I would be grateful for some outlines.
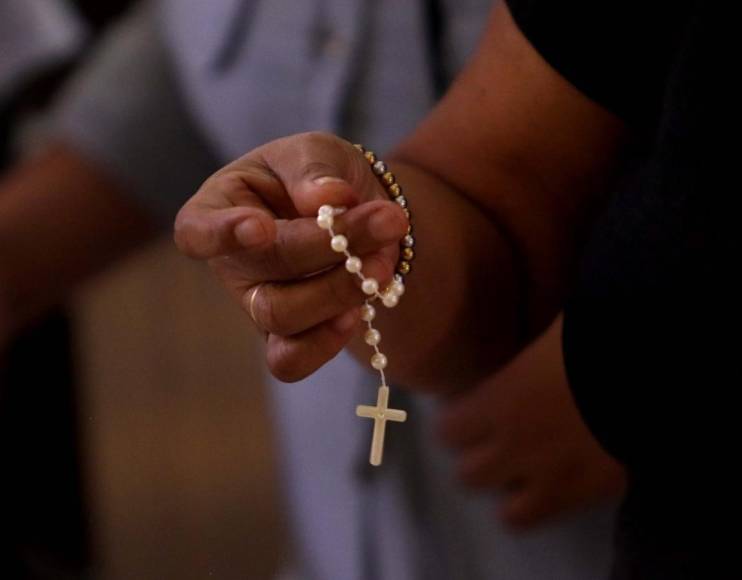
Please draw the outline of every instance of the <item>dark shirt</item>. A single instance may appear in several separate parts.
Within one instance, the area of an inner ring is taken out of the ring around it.
[[[546,61],[584,94],[625,121],[638,146],[637,162],[612,194],[582,254],[580,274],[565,310],[564,353],[570,383],[585,421],[604,447],[627,466],[631,484],[619,518],[614,579],[718,578],[735,576],[732,570],[717,576],[724,535],[723,522],[736,522],[737,488],[731,492],[737,452],[730,428],[740,381],[737,348],[741,331],[739,301],[742,294],[737,277],[740,243],[737,174],[728,154],[740,148],[727,145],[736,109],[724,106],[724,95],[732,91],[732,53],[720,47],[720,23],[733,17],[722,3],[643,0],[508,0],[516,24]]]

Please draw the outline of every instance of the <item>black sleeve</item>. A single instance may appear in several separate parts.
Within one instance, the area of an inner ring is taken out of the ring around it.
[[[529,41],[547,62],[581,92],[633,126],[654,125],[661,108],[667,78],[672,69],[677,48],[684,38],[688,13],[692,8],[693,0],[507,0],[510,11],[517,25]]]

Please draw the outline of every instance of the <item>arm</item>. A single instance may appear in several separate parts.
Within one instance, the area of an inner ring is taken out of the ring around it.
[[[498,230],[521,275],[517,277],[518,295],[523,301],[523,331],[531,337],[541,332],[558,311],[581,242],[615,168],[624,137],[624,126],[618,119],[580,93],[544,61],[517,28],[503,1],[494,12],[476,56],[435,111],[395,152],[394,159],[434,178],[446,195],[463,196]],[[414,196],[424,196],[414,207],[425,203],[424,189],[408,186]]]
[[[614,168],[625,130],[617,119],[579,93],[541,58],[516,27],[504,2],[494,12],[476,56],[435,111],[392,155],[391,161],[407,191],[419,225],[420,251],[412,283],[427,290],[441,283],[440,263],[446,263],[446,276],[459,279],[461,287],[444,289],[435,301],[448,311],[451,295],[462,299],[438,331],[424,324],[440,320],[442,314],[415,314],[408,322],[424,336],[435,336],[441,347],[425,351],[416,368],[427,368],[430,361],[452,358],[473,363],[472,367],[489,372],[544,329],[559,311],[572,274],[581,239],[601,201],[601,194]],[[444,203],[454,207],[466,204],[469,211],[443,223],[433,216],[448,215]],[[399,350],[413,339],[395,328],[392,338],[400,337]],[[427,212],[432,197],[447,201]],[[455,248],[456,241],[468,237],[475,241]],[[425,250],[432,239],[436,243],[431,252]],[[450,346],[459,343],[461,348],[451,353]],[[442,236],[436,229],[451,232]]]
[[[111,176],[67,147],[58,146],[18,167],[0,183],[0,278],[5,306],[4,334],[8,335],[64,297],[75,284],[98,270],[152,235],[155,230],[149,216],[124,194]]]
[[[183,200],[180,195],[201,181],[216,165],[191,120],[170,67],[169,55],[161,43],[151,3],[143,3],[105,36],[88,61],[80,68],[50,111],[49,134],[54,141],[43,154],[25,162],[0,182],[0,302],[5,301],[6,321],[0,320],[0,335],[9,333],[8,327],[18,328],[53,302],[64,299],[75,285],[153,236],[161,223],[168,223]],[[165,168],[173,166],[172,176]]]
[[[583,96],[544,62],[517,29],[506,7],[501,5],[494,12],[477,55],[440,105],[391,158],[391,165],[410,200],[419,248],[407,294],[399,307],[380,318],[385,350],[395,356],[389,375],[402,384],[440,389],[467,384],[493,371],[546,326],[559,310],[580,245],[580,239],[600,202],[601,192],[612,171],[624,136],[624,126],[613,116]],[[240,300],[256,282],[286,280],[289,271],[254,267],[269,254],[299,256],[288,245],[295,236],[286,234],[293,226],[274,221],[276,217],[310,216],[323,203],[355,206],[344,223],[352,244],[361,245],[373,237],[369,220],[355,220],[365,202],[385,197],[364,162],[348,143],[327,136],[311,134],[280,140],[259,148],[220,172],[183,208],[176,226],[176,239],[186,252],[206,259],[234,255],[230,269],[218,269]],[[285,379],[301,378],[326,361],[354,335],[324,326],[364,298],[348,275],[330,271],[306,281],[268,285],[256,300],[258,324],[270,333],[268,359],[274,373]],[[292,273],[306,275],[339,262],[327,248],[327,238],[311,234],[303,240],[304,252],[316,241],[311,253],[323,259],[303,269],[294,262]],[[374,260],[376,277],[389,279],[396,256],[392,244],[366,248]],[[399,209],[387,202],[386,223],[401,227]],[[328,295],[337,303],[335,309],[308,308],[329,301]],[[365,360],[368,350],[354,343],[351,348]],[[320,176],[340,179],[331,183],[313,181]],[[260,227],[246,228],[247,217]]]
[[[564,367],[562,348],[562,319],[560,315],[544,333],[532,342],[499,371],[469,390],[445,401],[441,408],[439,430],[442,440],[456,452],[457,475],[464,484],[477,490],[498,492],[502,496],[501,516],[508,524],[518,527],[529,527],[564,513],[616,499],[623,493],[626,481],[623,468],[600,447],[581,418],[570,391]]]

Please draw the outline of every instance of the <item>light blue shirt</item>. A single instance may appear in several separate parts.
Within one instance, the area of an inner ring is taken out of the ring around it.
[[[56,110],[55,131],[128,182],[133,195],[168,220],[211,170],[262,143],[287,134],[316,129],[332,131],[382,152],[410,131],[435,102],[423,0],[265,0],[161,0],[154,15],[147,6],[121,27],[68,91]],[[595,580],[608,575],[613,511],[610,506],[570,518],[530,534],[511,535],[495,520],[495,499],[473,495],[453,482],[452,458],[439,447],[431,431],[435,402],[420,396],[409,400],[410,424],[391,426],[385,465],[368,476],[366,465],[371,426],[354,415],[355,404],[374,401],[377,379],[342,354],[300,385],[272,383],[286,489],[297,550],[297,577],[306,580]],[[446,17],[446,69],[460,70],[471,52],[491,6],[486,0],[442,0]],[[343,410],[339,418],[327,419],[327,409]]]
[[[86,29],[70,8],[66,2],[58,0],[1,0],[0,5],[0,105],[28,76],[41,69],[58,64],[68,59],[80,49],[86,37]]]

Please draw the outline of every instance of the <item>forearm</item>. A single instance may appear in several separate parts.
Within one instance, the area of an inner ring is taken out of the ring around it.
[[[144,212],[133,205],[110,177],[80,156],[65,147],[57,146],[18,167],[0,183],[0,283],[5,304],[6,329],[17,329],[54,303],[64,298],[75,285],[107,264],[150,237],[155,232]]]
[[[386,348],[390,354],[390,373],[404,383],[465,381],[493,370],[527,340],[542,332],[563,305],[586,235],[603,203],[627,136],[623,123],[578,92],[542,60],[514,24],[503,2],[496,8],[477,54],[438,106],[388,159],[410,199],[420,257],[410,278],[411,297],[405,297],[400,307],[384,319]]]
[[[412,387],[449,391],[464,387],[494,370],[515,353],[528,333],[529,322],[524,319],[525,313],[518,260],[513,248],[490,216],[435,175],[408,162],[391,160],[390,164],[409,201],[416,242],[413,269],[406,278],[406,293],[395,309],[377,308],[378,325],[383,337],[381,348],[389,357],[388,374],[392,380]],[[369,348],[359,339],[350,346],[353,354],[366,364],[369,357]]]

